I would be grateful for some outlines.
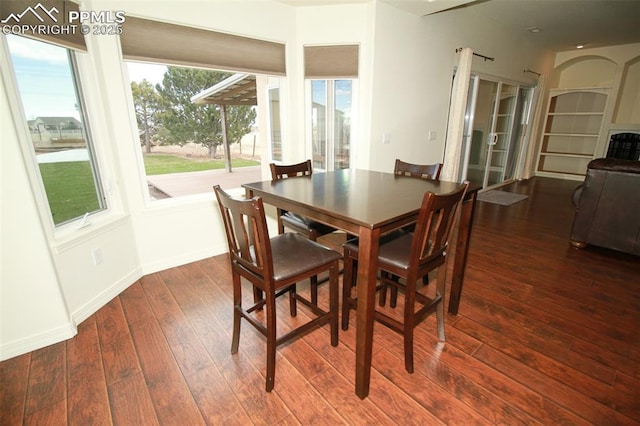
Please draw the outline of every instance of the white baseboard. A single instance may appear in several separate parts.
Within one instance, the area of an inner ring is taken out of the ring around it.
[[[142,276],[147,275],[164,270],[183,265],[211,257],[228,252],[228,247],[225,239],[224,244],[221,244],[217,247],[213,246],[204,250],[196,252],[185,253],[179,256],[146,263],[142,265]]]
[[[69,324],[24,338],[5,343],[0,346],[0,361],[2,361],[48,346],[71,338],[77,334],[77,329],[70,320]]]
[[[143,276],[142,275],[141,267],[135,269],[99,294],[90,301],[71,314],[72,319],[75,324],[79,324],[88,318],[125,290]]]

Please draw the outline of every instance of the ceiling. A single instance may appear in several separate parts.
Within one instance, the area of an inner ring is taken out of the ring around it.
[[[467,8],[478,17],[479,22],[494,22],[519,32],[556,51],[574,50],[579,43],[589,48],[640,42],[640,0],[488,0],[466,1],[436,0],[432,1],[382,0],[399,8],[422,15],[432,13],[449,5],[460,8]],[[527,30],[531,28],[538,28],[540,32],[534,33]],[[467,3],[461,5],[452,3]]]
[[[578,44],[583,44],[585,48],[591,48],[640,42],[640,0],[415,0],[379,0],[395,7],[420,16],[435,13],[443,13],[452,8],[467,8],[477,16],[479,25],[498,24],[522,33],[536,42],[556,51],[574,50]],[[363,3],[371,0],[280,0],[284,3],[297,6],[313,6],[330,4]],[[529,28],[538,28],[540,32],[534,33],[528,31]]]

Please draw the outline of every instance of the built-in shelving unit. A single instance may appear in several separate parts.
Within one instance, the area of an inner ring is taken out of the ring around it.
[[[572,178],[581,179],[586,173],[587,165],[595,156],[597,143],[601,130],[609,92],[609,88],[586,88],[584,89],[555,89],[550,91],[550,95],[543,136],[538,159],[537,174],[542,176]]]

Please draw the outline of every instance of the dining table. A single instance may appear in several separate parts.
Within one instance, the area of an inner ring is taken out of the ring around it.
[[[369,392],[371,369],[377,274],[376,266],[379,249],[379,239],[381,235],[409,224],[417,219],[424,193],[429,191],[438,194],[451,192],[462,183],[441,181],[396,175],[392,173],[357,169],[343,169],[272,181],[262,181],[243,184],[247,197],[259,196],[266,203],[285,210],[291,211],[357,236],[359,243],[357,282],[356,349],[355,392],[362,399],[366,398]],[[481,185],[471,183],[461,204],[455,246],[448,309],[449,314],[457,314],[463,286],[464,275],[477,193]]]

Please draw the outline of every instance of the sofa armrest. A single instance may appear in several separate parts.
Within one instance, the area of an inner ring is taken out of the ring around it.
[[[580,197],[583,191],[584,185],[582,184],[577,187],[574,190],[571,197],[573,206],[577,209],[579,204]]]

